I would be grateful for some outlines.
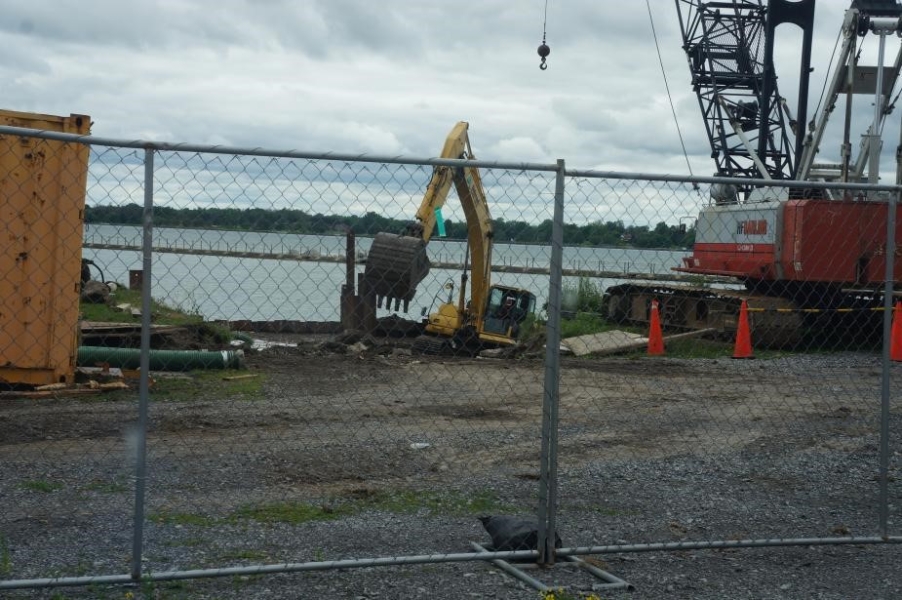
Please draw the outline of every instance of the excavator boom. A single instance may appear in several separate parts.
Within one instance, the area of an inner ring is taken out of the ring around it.
[[[484,306],[486,299],[486,292],[490,285],[490,266],[492,231],[491,218],[484,194],[478,169],[474,167],[436,166],[414,220],[399,234],[379,232],[375,237],[367,258],[362,292],[376,295],[377,306],[382,306],[384,299],[389,306],[394,300],[396,311],[402,302],[406,311],[419,283],[429,273],[430,265],[426,252],[426,247],[435,229],[440,209],[444,206],[451,186],[455,187],[464,211],[468,228],[468,248],[472,277],[471,306]],[[441,154],[441,158],[465,159],[474,157],[469,143],[467,122],[458,122],[448,136]]]

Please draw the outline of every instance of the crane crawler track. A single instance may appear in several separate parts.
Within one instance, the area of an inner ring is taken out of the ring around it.
[[[714,329],[721,338],[729,339],[735,336],[740,308],[743,300],[747,301],[750,308],[765,309],[751,312],[749,320],[756,346],[774,348],[796,347],[802,340],[803,316],[792,301],[782,297],[748,293],[742,290],[735,290],[685,286],[623,284],[608,288],[605,297],[605,316],[612,321],[621,323],[648,324],[652,299],[658,301],[661,321],[664,328],[679,331]]]

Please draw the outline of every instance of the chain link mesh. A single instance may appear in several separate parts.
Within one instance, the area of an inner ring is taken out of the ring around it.
[[[149,285],[152,303],[145,518],[141,567],[145,573],[427,555],[437,560],[471,550],[477,540],[485,549],[536,549],[541,486],[548,484],[549,457],[540,455],[546,368],[543,325],[548,317],[555,172],[485,168],[479,170],[492,218],[491,285],[533,294],[532,315],[504,322],[504,298],[487,293],[481,308],[487,329],[463,328],[451,336],[423,330],[444,305],[470,314],[479,273],[469,273],[467,217],[454,190],[443,209],[427,249],[431,269],[420,283],[407,313],[392,306],[372,308],[360,289],[372,240],[379,233],[399,234],[413,218],[433,175],[433,166],[241,154],[155,151],[151,272],[144,272],[144,152],[94,146],[83,223],[60,207],[81,202],[76,187],[54,191],[56,202],[20,210],[7,203],[4,218],[11,239],[57,253],[23,276],[20,253],[5,254],[1,275],[4,329],[29,325],[8,345],[4,359],[17,366],[14,352],[44,356],[60,342],[28,314],[40,302],[40,315],[78,313],[78,386],[58,375],[44,383],[66,383],[65,390],[6,384],[0,409],[0,571],[6,579],[96,576],[130,570],[137,454],[142,288]],[[886,259],[885,205],[860,211],[853,202],[830,218],[855,219],[825,231],[856,231],[860,246],[821,236],[806,256],[806,269],[834,269],[840,276],[831,286],[799,275],[791,286],[743,284],[720,247],[710,247],[709,274],[691,261],[705,235],[734,240],[733,255],[767,259],[790,213],[736,216],[723,206],[709,221],[696,219],[709,206],[705,185],[568,176],[565,191],[560,355],[557,544],[570,547],[881,535],[880,429],[884,313],[880,269]],[[500,333],[518,343],[477,355],[468,344],[489,333],[496,318]],[[749,296],[751,360],[733,360],[741,351],[740,297]],[[662,326],[663,356],[649,356],[653,304]],[[795,226],[805,232],[805,218],[825,227],[823,213],[798,211]],[[84,258],[81,277],[58,266]],[[898,452],[887,467],[898,473]]]
[[[608,223],[610,232],[565,230],[565,252],[590,247],[602,276],[564,279],[565,328],[584,319],[644,336],[631,352],[621,356],[564,358],[560,416],[560,510],[566,545],[583,546],[631,543],[695,543],[715,540],[782,539],[879,535],[879,454],[886,227],[886,202],[867,207],[860,193],[827,191],[839,199],[782,205],[762,203],[716,205],[690,184],[623,179],[568,180],[566,223]],[[651,357],[652,303],[662,326],[663,352]],[[740,298],[747,298],[750,350],[740,348]],[[768,281],[783,260],[785,281]],[[774,187],[765,193],[778,198],[787,191]],[[692,273],[672,270],[693,265]],[[781,231],[795,218],[789,235]],[[892,411],[891,430],[899,414]],[[891,496],[899,493],[891,482]]]

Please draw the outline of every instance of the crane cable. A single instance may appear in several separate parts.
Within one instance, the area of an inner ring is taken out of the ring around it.
[[[665,70],[657,36],[649,0],[646,0],[646,4],[657,54],[668,99],[682,149],[686,161],[690,176],[694,176],[677,117]],[[693,189],[699,191],[698,183],[693,182]]]
[[[545,0],[544,8],[543,25],[543,44],[545,41],[547,29],[547,16],[548,0]]]
[[[837,56],[837,51],[839,47],[842,35],[842,29],[837,35],[826,72],[828,74],[832,72],[833,64]],[[825,77],[821,93],[819,97],[817,105],[814,112],[814,118],[816,119],[822,105],[826,99],[826,94],[828,82],[828,77]],[[806,127],[808,124],[798,124],[802,127]]]

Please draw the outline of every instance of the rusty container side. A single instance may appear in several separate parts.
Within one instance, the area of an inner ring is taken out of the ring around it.
[[[0,134],[0,291],[0,384],[39,385],[53,383],[73,383],[77,349],[81,256],[89,149],[86,145]],[[74,114],[66,117],[0,110],[1,125],[86,135],[90,133],[91,117]]]

